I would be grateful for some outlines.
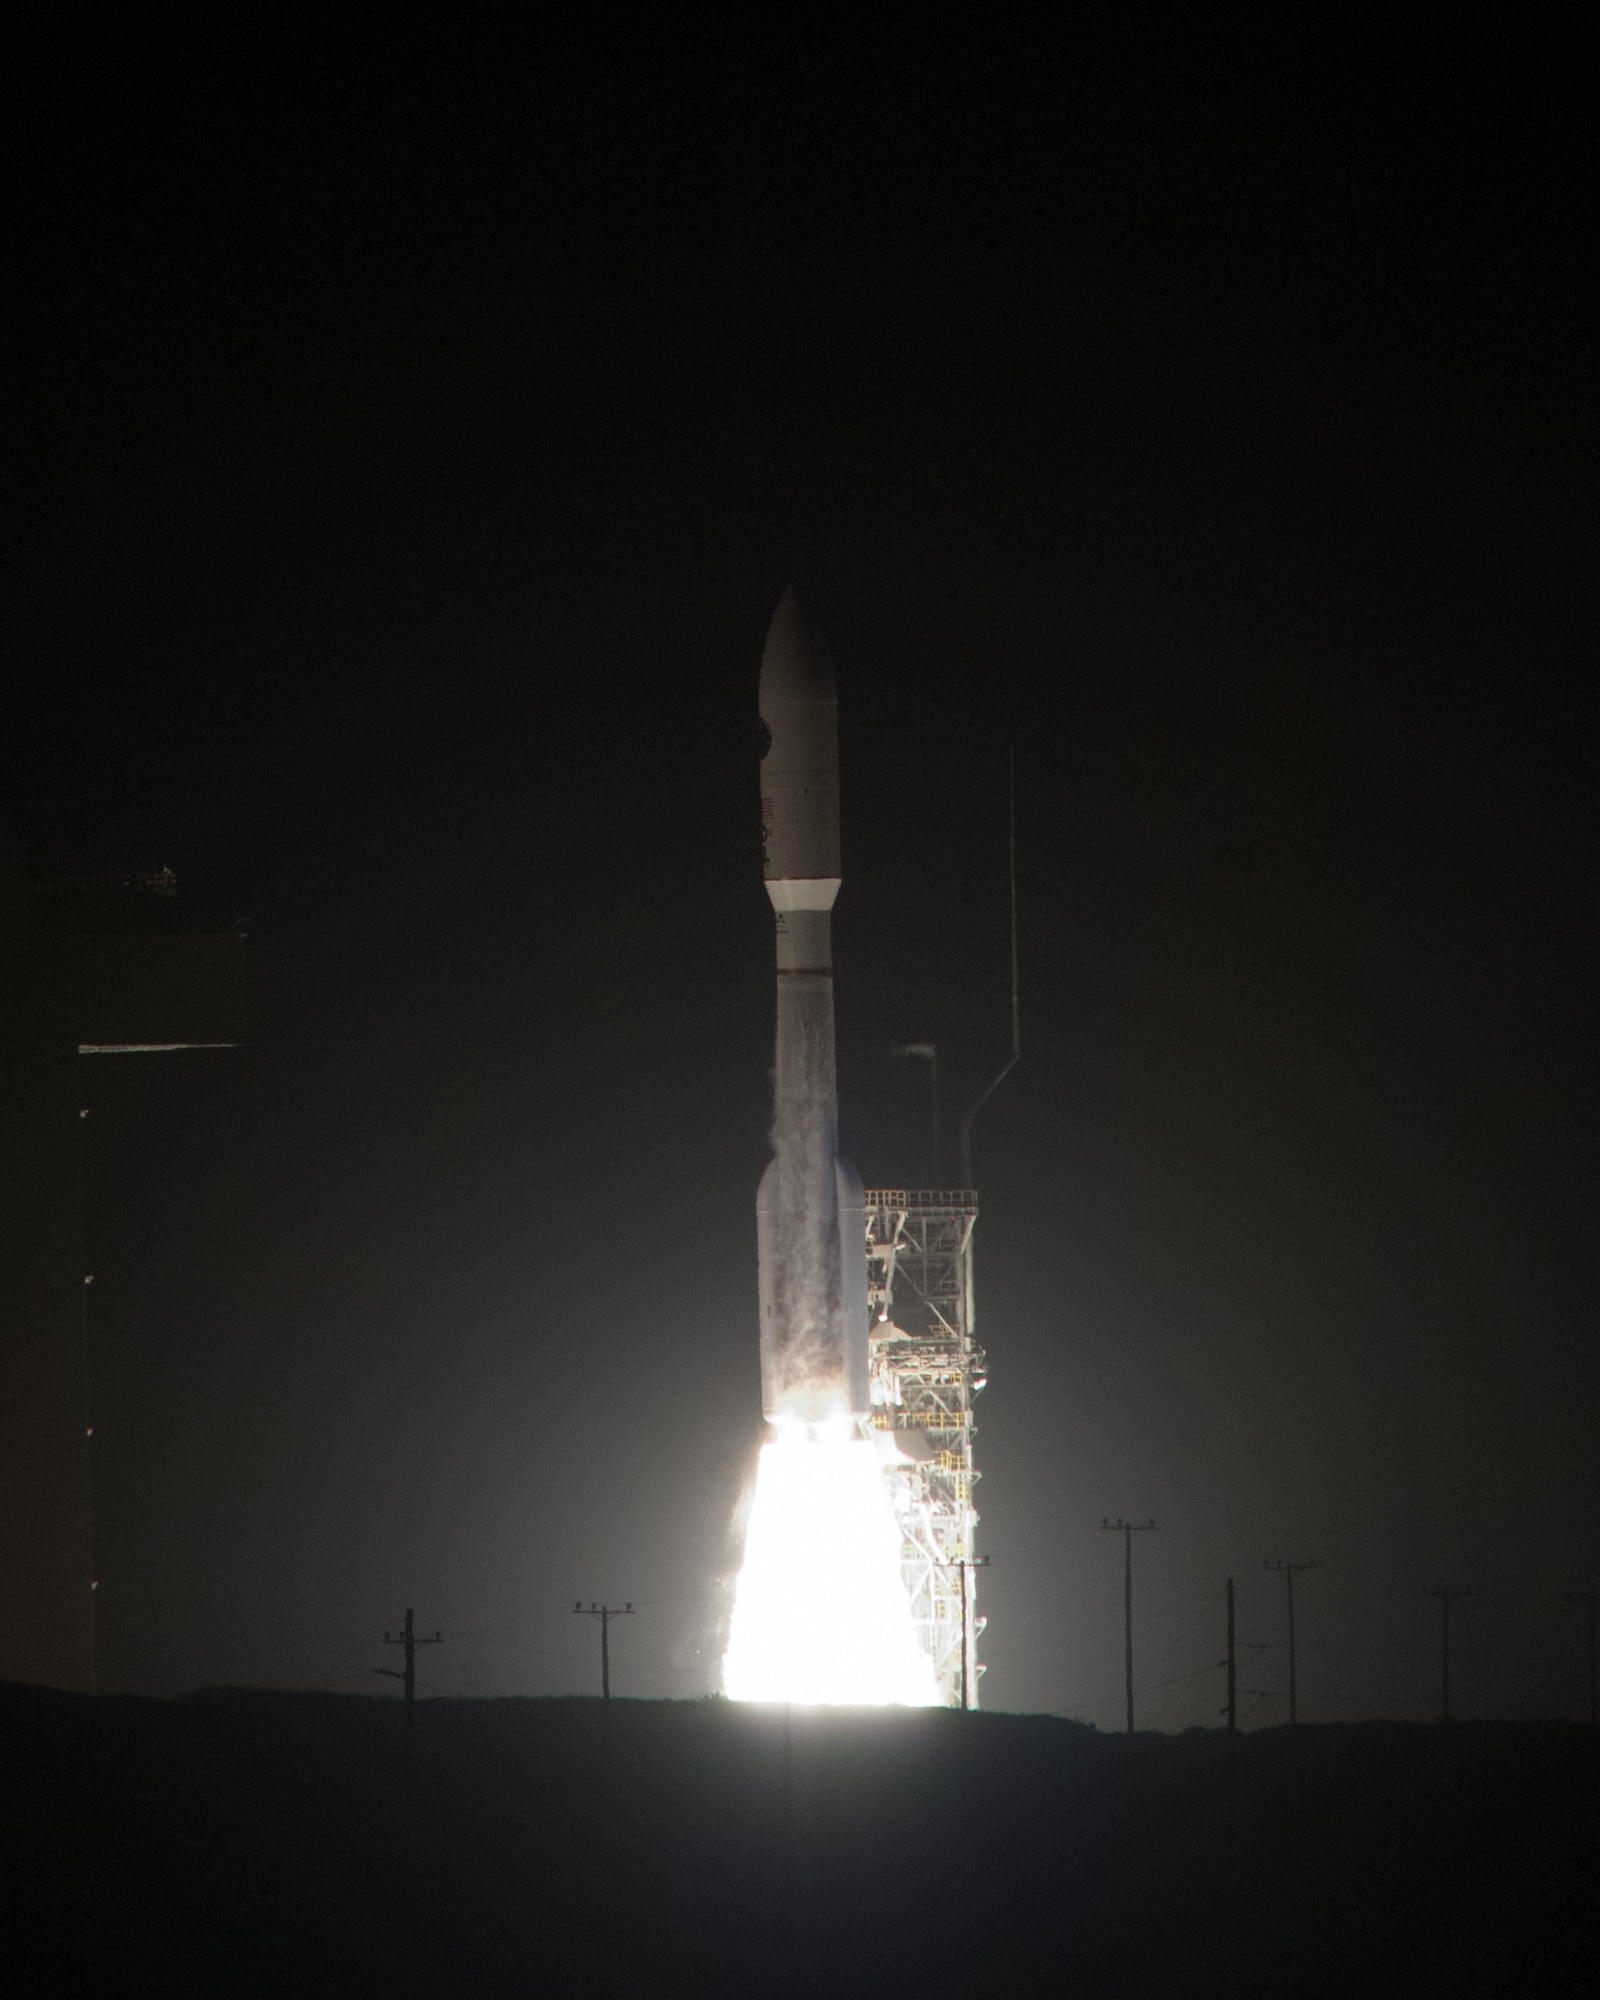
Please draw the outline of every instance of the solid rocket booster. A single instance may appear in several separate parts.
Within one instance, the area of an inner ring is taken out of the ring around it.
[[[765,879],[776,923],[777,1009],[772,1161],[763,1177],[757,1203],[763,1397],[767,1416],[788,1412],[814,1422],[833,1409],[860,1416],[868,1410],[865,1215],[860,1179],[837,1155],[837,1097],[830,913],[840,886],[837,708],[833,665],[826,645],[790,588],[778,605],[767,636],[760,677],[762,831]]]

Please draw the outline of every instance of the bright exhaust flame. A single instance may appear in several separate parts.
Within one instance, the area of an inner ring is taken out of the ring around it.
[[[736,1700],[806,1704],[937,1705],[940,1698],[930,1662],[919,1645],[901,1572],[901,1535],[873,1446],[841,1411],[817,1423],[782,1412],[773,1421],[774,1436],[761,1453],[723,1669],[725,1694]]]

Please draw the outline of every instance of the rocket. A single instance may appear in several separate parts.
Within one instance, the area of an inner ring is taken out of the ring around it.
[[[762,1180],[757,1200],[760,1324],[764,1410],[769,1419],[784,1413],[813,1423],[837,1412],[859,1418],[868,1412],[866,1222],[860,1179],[839,1156],[830,912],[840,887],[837,705],[833,663],[825,642],[791,587],[777,606],[767,635],[760,674],[761,816],[765,884],[775,915],[777,992],[772,1160]]]

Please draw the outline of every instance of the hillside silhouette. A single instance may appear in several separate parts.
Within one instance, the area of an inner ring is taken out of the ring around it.
[[[6,1782],[5,1935],[30,1994],[913,1995],[969,1984],[1007,1995],[1497,1994],[1566,1980],[1586,1965],[1600,1813],[1595,1733],[1576,1724],[1345,1725],[1260,1732],[1229,1743],[1219,1730],[1121,1738],[1052,1716],[881,1711],[786,1715],[714,1701],[437,1700],[420,1703],[414,1752],[406,1754],[397,1702],[330,1695],[221,1690],[173,1702],[84,1698],[10,1686],[0,1700]]]

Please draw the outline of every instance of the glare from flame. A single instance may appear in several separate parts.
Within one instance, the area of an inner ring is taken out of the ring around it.
[[[818,1422],[780,1412],[760,1457],[723,1668],[724,1692],[735,1700],[827,1705],[937,1705],[941,1700],[930,1661],[919,1644],[901,1571],[902,1538],[875,1451],[848,1415],[837,1411]]]

